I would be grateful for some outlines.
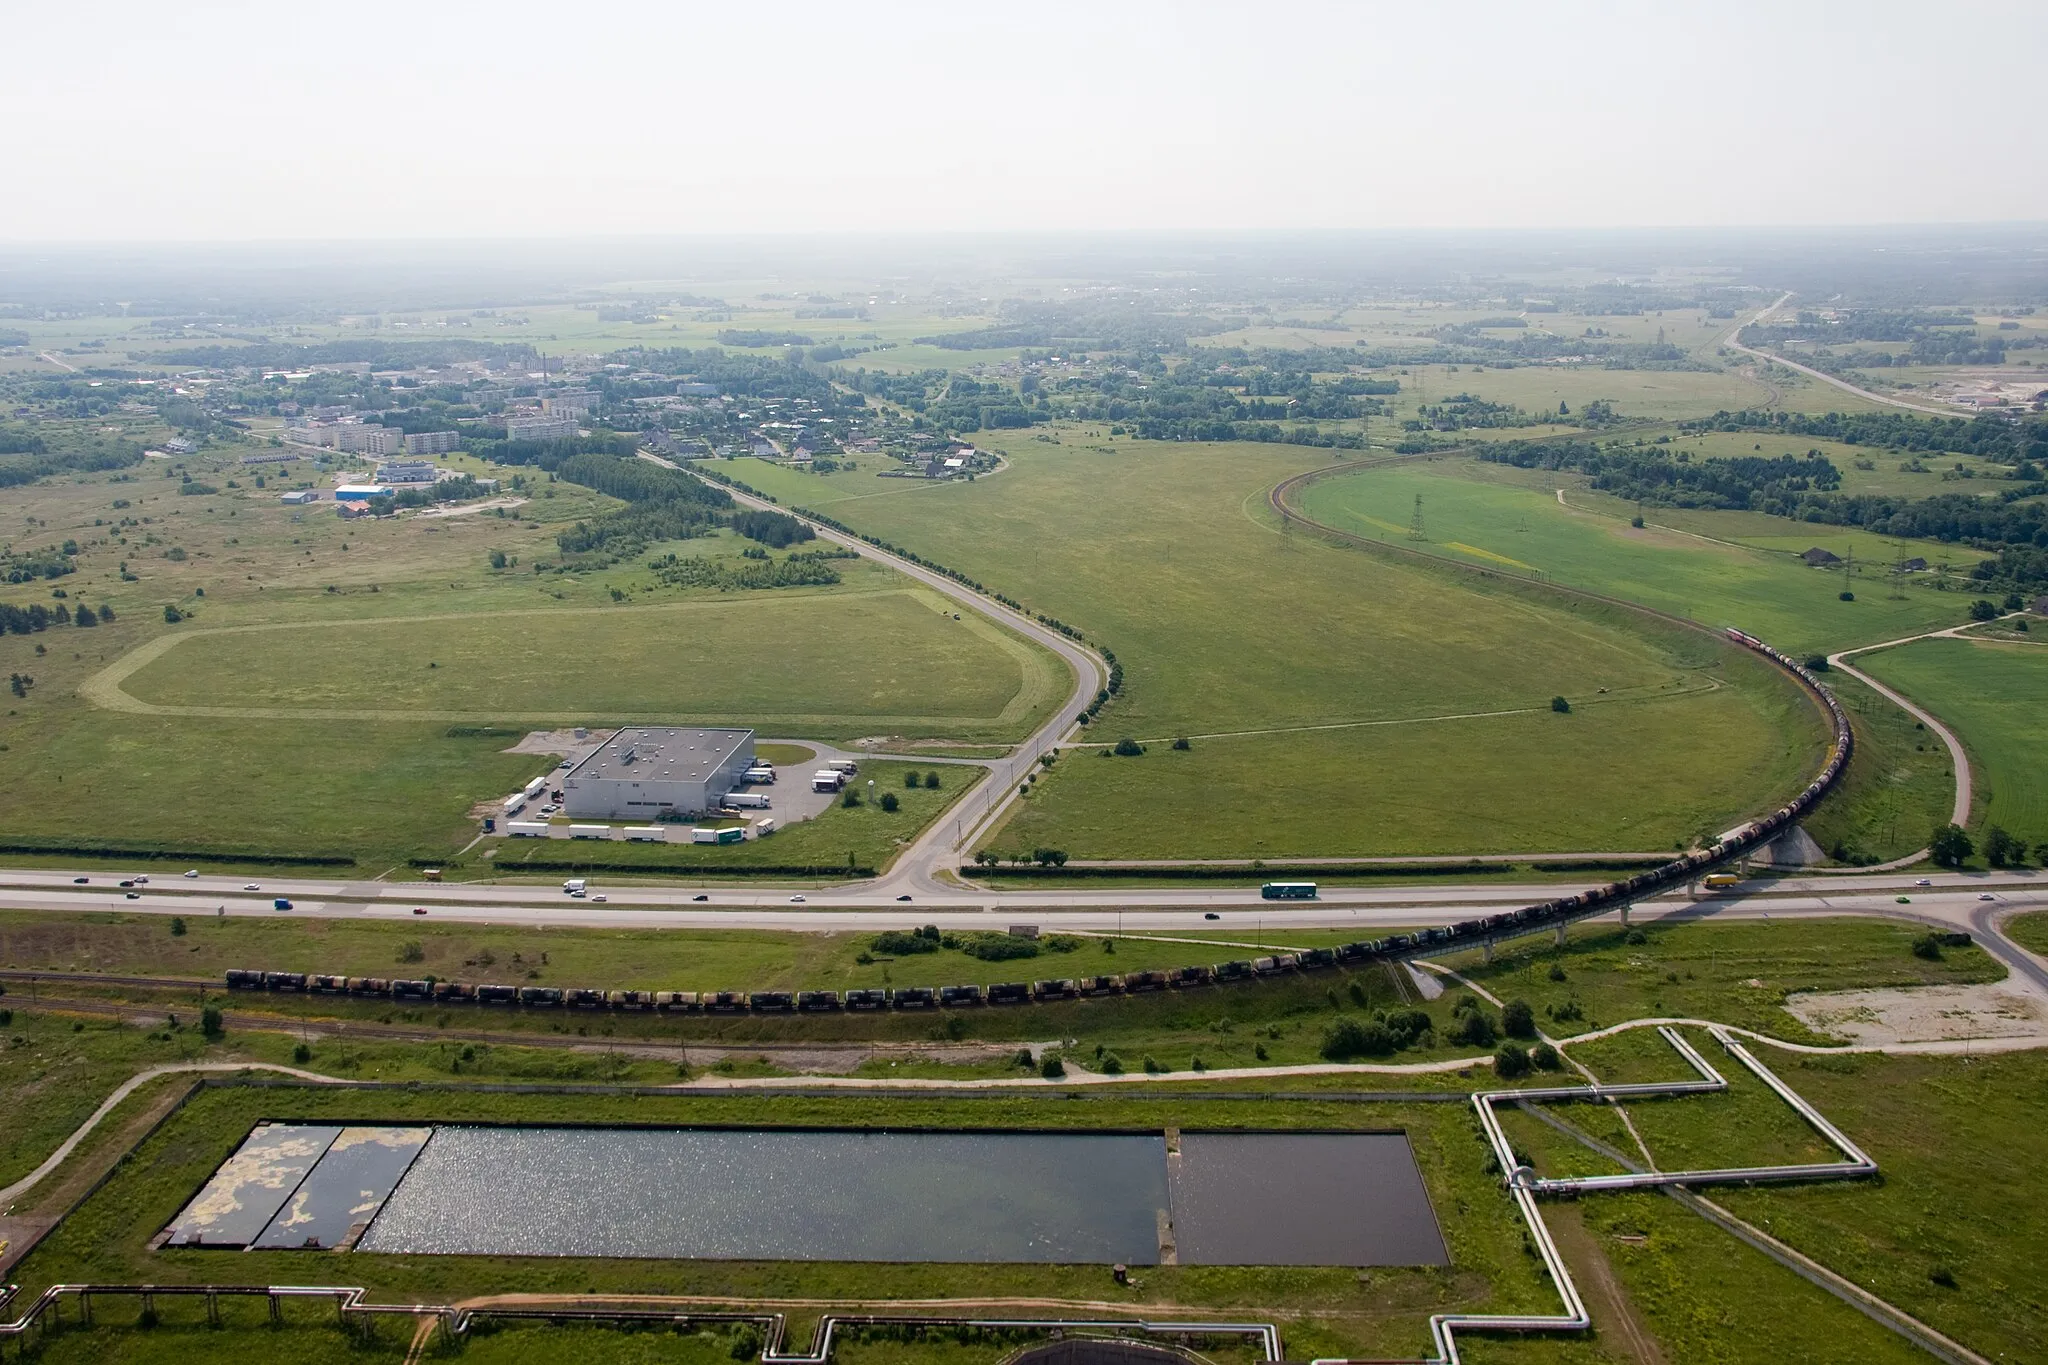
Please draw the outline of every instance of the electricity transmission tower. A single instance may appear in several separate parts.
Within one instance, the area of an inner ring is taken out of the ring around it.
[[[1421,542],[1426,540],[1424,524],[1422,495],[1418,493],[1415,497],[1414,507],[1409,528],[1408,538],[1412,541]]]

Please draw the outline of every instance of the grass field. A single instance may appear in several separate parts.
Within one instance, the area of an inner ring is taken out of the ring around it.
[[[2048,1153],[2030,1098],[2048,1077],[2048,1055],[2035,1051],[1987,1056],[1795,1056],[1764,1047],[1759,1058],[1870,1154],[1884,1173],[1875,1181],[1715,1191],[1710,1198],[1990,1359],[2026,1360],[2048,1327],[2048,1301],[2035,1291],[2043,1192],[2032,1182],[2010,1178]],[[1732,1083],[1726,1102],[1664,1101],[1629,1106],[1630,1117],[1663,1168],[1815,1158],[1825,1151],[1811,1130],[1732,1059],[1724,1066],[1711,1039],[1697,1032],[1692,1039]],[[1606,1081],[1677,1076],[1676,1058],[1646,1032],[1572,1050]],[[1620,1262],[1631,1291],[1680,1313],[1691,1289],[1629,1277],[1626,1251]],[[1626,1227],[1626,1201],[1589,1202],[1588,1215],[1611,1229]],[[1557,1112],[1582,1126],[1597,1127],[1600,1111],[1576,1105]],[[1698,1266],[1687,1266],[1686,1284],[1698,1283]],[[1613,1144],[1633,1153],[1633,1143],[1624,1138]],[[1952,1285],[1932,1278],[1946,1270]]]
[[[1125,670],[1125,693],[1104,712],[1090,738],[1292,732],[1205,742],[1190,763],[1159,756],[1083,770],[1064,760],[997,847],[1045,839],[1076,857],[1221,849],[1318,853],[1542,847],[1557,829],[1490,842],[1538,801],[1541,773],[1570,769],[1585,807],[1602,813],[1572,826],[1567,847],[1609,849],[1659,848],[1692,834],[1718,800],[1731,817],[1763,791],[1783,789],[1804,765],[1810,731],[1779,682],[1735,667],[1709,640],[1664,632],[1621,610],[1566,604],[1527,587],[1383,560],[1280,531],[1265,519],[1263,493],[1274,480],[1323,462],[1319,453],[1272,446],[1123,443],[1098,447],[1021,437],[1000,441],[1013,464],[998,477],[934,488],[859,473],[815,476],[739,460],[733,472],[789,503],[811,506],[992,584],[1113,648]],[[1615,703],[1594,723],[1634,758],[1629,767],[1587,756],[1584,730],[1546,724],[1553,695]],[[1532,709],[1542,716],[1355,731],[1312,728]],[[1625,806],[1658,812],[1648,830],[1619,825]],[[1472,784],[1491,760],[1499,789],[1483,797]],[[1300,800],[1267,797],[1300,777],[1311,791]]]
[[[773,731],[846,736],[905,726],[950,734],[1016,734],[1063,694],[1066,682],[1043,657],[982,617],[954,619],[935,592],[895,587],[856,595],[786,593],[633,609],[549,610],[171,633],[175,645],[145,660],[117,684],[128,696],[152,707],[269,714],[303,711],[334,719],[415,715],[435,718],[593,721],[609,718],[739,721]]]
[[[1847,861],[1869,860],[1886,861],[1926,846],[1928,831],[1949,820],[1954,792],[1954,772],[1947,748],[1910,715],[1844,673],[1831,672],[1826,681],[1849,714],[1856,741],[1849,766],[1840,782],[1801,824],[1824,850]]]
[[[1631,932],[1605,924],[1573,927],[1562,950],[1545,937],[1532,936],[1487,964],[1471,953],[1447,962],[1500,997],[1527,999],[1544,1029],[1562,1038],[1634,1018],[1668,1016],[1703,1018],[1743,1026],[1792,1041],[1821,1042],[1781,1006],[1789,995],[1803,992],[2000,980],[2005,971],[1980,948],[1948,950],[1938,962],[1915,957],[1910,950],[1922,928],[1883,920],[1844,918],[1761,922],[1652,923]],[[1649,1052],[1681,1065],[1655,1040],[1644,1044]],[[1584,1018],[1558,1017],[1575,1004]]]
[[[970,614],[955,622],[935,595],[870,561],[840,560],[837,587],[727,593],[662,587],[638,564],[584,572],[551,569],[561,526],[617,504],[571,484],[539,484],[515,515],[407,516],[360,523],[278,504],[275,492],[313,466],[268,466],[270,487],[254,489],[233,447],[159,468],[45,481],[8,492],[41,541],[76,540],[78,568],[58,586],[71,602],[115,609],[114,624],[0,636],[0,669],[34,681],[0,716],[0,759],[16,779],[0,787],[0,817],[11,841],[258,854],[351,856],[374,872],[408,857],[447,858],[474,833],[466,812],[523,778],[536,760],[500,753],[513,738],[449,734],[460,727],[541,728],[560,723],[644,720],[713,722],[842,741],[877,735],[1005,743],[1024,734],[1064,697],[1069,675],[1054,655]],[[743,542],[725,533],[676,545],[684,555],[737,556]],[[49,584],[11,585],[0,600],[53,602]],[[179,496],[178,469],[212,480],[218,494]]]
[[[2048,646],[1945,639],[1927,641],[1858,658],[1857,665],[1939,716],[1962,740],[1972,757],[1978,804],[1973,806],[1972,823],[1978,833],[1995,824],[2033,845],[2048,840],[2048,717],[2040,703],[2048,694]]]
[[[1299,495],[1304,510],[1318,520],[1357,534],[1405,545],[1416,496],[1422,497],[1428,549],[1473,564],[1547,575],[1550,580],[1622,598],[1718,626],[1736,625],[1792,653],[1833,650],[1963,621],[1968,599],[1914,587],[1894,601],[1879,584],[1859,585],[1855,602],[1840,602],[1843,575],[1806,566],[1790,553],[1772,554],[1652,526],[1634,529],[1623,516],[1607,516],[1562,505],[1549,489],[1531,487],[1514,471],[1467,461],[1449,460],[1372,469],[1315,483]],[[1791,523],[1770,519],[1782,536],[1791,532]],[[1650,509],[1647,520],[1662,521],[1662,509]],[[1563,481],[1571,489],[1584,480],[1567,475]]]

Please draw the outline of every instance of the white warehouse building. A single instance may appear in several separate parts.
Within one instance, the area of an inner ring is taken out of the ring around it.
[[[567,773],[560,782],[565,813],[572,818],[629,819],[644,822],[668,812],[691,818],[715,810],[721,798],[740,784],[742,774],[754,764],[754,730],[641,727],[621,730]]]

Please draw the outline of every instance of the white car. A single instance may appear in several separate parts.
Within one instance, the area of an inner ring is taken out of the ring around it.
[[[589,899],[596,903],[605,903],[607,900],[607,895],[600,893],[589,897]]]
[[[196,869],[189,869],[183,873],[183,877],[187,879],[195,879],[200,875]]]
[[[1915,885],[1921,887],[1931,887],[1932,883],[1930,878],[1921,878],[1916,881]]]
[[[1978,899],[1981,901],[1994,901],[1996,898],[1993,893],[1985,892],[1979,894]]]
[[[243,890],[252,892],[261,890],[260,885],[255,883],[244,884]]]
[[[797,904],[806,902],[806,898],[801,895],[795,895],[790,898],[790,903]]]

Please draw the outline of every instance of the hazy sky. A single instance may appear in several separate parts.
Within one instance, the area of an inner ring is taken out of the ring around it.
[[[10,55],[0,87],[0,240],[424,237],[862,230],[1620,226],[2048,220],[2048,159],[2035,101],[2048,58],[2048,2],[1961,2],[1480,3],[905,3],[526,3],[47,3],[7,0],[0,22]]]

